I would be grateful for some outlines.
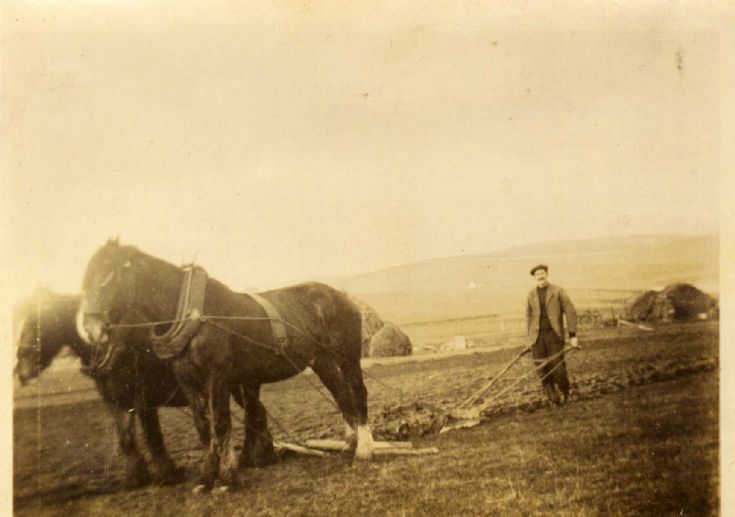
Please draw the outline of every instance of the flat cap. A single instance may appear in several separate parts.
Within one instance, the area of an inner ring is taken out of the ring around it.
[[[535,266],[530,270],[531,277],[532,276],[533,276],[537,270],[542,269],[547,272],[548,272],[548,266],[544,264],[540,264]]]

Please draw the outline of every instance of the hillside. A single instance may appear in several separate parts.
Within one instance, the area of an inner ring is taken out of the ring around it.
[[[534,284],[527,270],[534,264],[542,262],[549,264],[551,281],[565,287],[579,306],[617,305],[639,291],[661,288],[676,281],[691,283],[710,293],[717,293],[719,278],[719,241],[717,236],[629,236],[623,237],[559,242],[537,243],[482,255],[450,257],[407,264],[360,275],[331,278],[327,282],[345,290],[372,305],[385,319],[402,322],[493,313],[522,313],[525,294]]]

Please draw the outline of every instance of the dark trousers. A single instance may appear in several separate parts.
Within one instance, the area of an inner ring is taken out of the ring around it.
[[[555,390],[554,385],[559,390],[565,399],[569,396],[569,383],[564,356],[563,354],[551,361],[538,371],[545,390],[550,399],[554,402],[558,402],[558,395]],[[537,341],[532,347],[532,354],[535,364],[538,365],[543,362],[549,357],[559,353],[564,347],[564,342],[556,334],[552,329],[540,329]]]

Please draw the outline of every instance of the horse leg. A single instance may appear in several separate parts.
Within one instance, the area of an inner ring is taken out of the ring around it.
[[[198,393],[194,393],[192,398],[187,397],[189,401],[192,412],[193,421],[202,445],[206,447],[210,444],[211,438],[211,427],[209,419],[207,415],[207,405],[205,400]]]
[[[191,408],[193,421],[202,445],[207,446],[210,444],[211,435],[210,430],[210,423],[207,414],[208,409],[206,399],[197,387],[196,380],[189,372],[187,363],[182,362],[174,362],[174,373],[179,385]]]
[[[137,449],[135,438],[135,421],[132,413],[111,403],[110,408],[112,412],[119,446],[122,453],[125,459],[125,483],[128,488],[135,488],[146,485],[150,482],[150,477],[143,457]]]
[[[312,369],[331,393],[341,412],[345,421],[345,437],[347,441],[356,442],[355,425],[355,410],[350,391],[345,382],[342,372],[334,359],[325,354],[318,354],[311,365]]]
[[[370,460],[372,457],[374,445],[372,434],[368,422],[367,391],[364,383],[359,355],[355,357],[345,358],[339,366],[346,384],[352,405],[352,412],[350,416],[355,425],[357,438],[356,439],[357,443],[355,451],[355,458],[359,460]],[[359,338],[357,343],[360,343]]]
[[[243,386],[245,413],[245,438],[239,461],[240,467],[261,467],[275,463],[277,459],[273,446],[273,440],[268,428],[267,411],[265,407],[259,399],[260,386],[253,387]]]
[[[167,452],[161,430],[159,416],[157,408],[139,408],[138,415],[145,440],[147,444],[156,468],[156,481],[160,484],[168,484],[177,481],[177,471],[174,463]]]
[[[368,460],[372,458],[374,446],[372,434],[369,426],[368,418],[367,390],[364,382],[360,360],[361,356],[362,326],[361,316],[358,312],[341,315],[341,324],[331,330],[330,341],[331,348],[334,354],[333,359],[338,366],[345,389],[347,402],[345,406],[347,416],[346,422],[355,426],[356,439],[355,460]]]
[[[232,441],[232,431],[230,409],[229,405],[230,401],[231,387],[229,382],[222,380],[219,372],[210,374],[208,384],[209,408],[211,427],[211,440],[203,461],[202,470],[198,484],[193,491],[197,492],[211,490],[218,475],[218,473],[224,487],[237,487],[237,459]]]

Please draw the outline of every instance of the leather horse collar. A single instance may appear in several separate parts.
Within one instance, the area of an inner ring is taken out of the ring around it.
[[[206,271],[198,266],[183,266],[184,278],[179,295],[176,314],[172,325],[163,335],[157,335],[154,328],[152,335],[153,348],[157,356],[162,359],[167,359],[175,356],[183,350],[201,327],[205,293],[208,277]]]
[[[168,359],[176,356],[186,347],[197,332],[206,318],[216,319],[216,316],[204,316],[204,301],[208,275],[202,267],[190,265],[183,267],[184,277],[178,299],[176,316],[172,325],[164,334],[157,335],[154,330],[152,334],[153,350],[160,359]],[[270,302],[258,294],[248,293],[251,298],[263,308],[270,323],[274,342],[277,350],[283,350],[288,341],[286,327],[277,310]]]

